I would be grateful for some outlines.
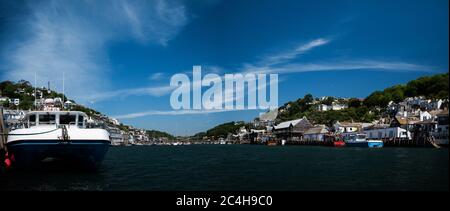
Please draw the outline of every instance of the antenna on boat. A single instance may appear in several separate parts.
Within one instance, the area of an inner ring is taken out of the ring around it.
[[[34,105],[36,111],[37,109],[37,89],[36,91],[37,87],[37,75],[35,71],[34,84],[35,88],[34,89],[34,99],[35,97],[34,101]]]
[[[63,94],[63,98],[62,101],[64,102],[62,102],[64,106],[65,98],[65,83],[64,85],[65,79],[65,72],[63,72],[63,91],[62,89]]]

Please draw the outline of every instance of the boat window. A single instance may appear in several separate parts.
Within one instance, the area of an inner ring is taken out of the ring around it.
[[[357,138],[360,139],[365,139],[366,137],[366,135],[364,134],[360,134],[362,135],[357,135]]]
[[[84,116],[80,115],[78,117],[78,125],[79,127],[83,127],[84,120]]]
[[[60,119],[59,120],[60,124],[67,125],[72,124],[74,125],[76,121],[76,115],[63,114],[65,115],[60,115]]]
[[[29,116],[29,126],[35,126],[36,124],[36,114],[33,114]]]
[[[39,114],[39,124],[55,124],[55,115],[53,114]]]

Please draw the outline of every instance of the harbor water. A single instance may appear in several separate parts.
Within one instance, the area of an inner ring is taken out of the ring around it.
[[[274,146],[252,145],[184,145],[182,146],[146,146],[114,147],[110,148],[99,170],[87,172],[67,165],[46,166],[29,172],[20,172],[14,171],[0,177],[0,190],[125,190],[164,191],[179,190],[186,191],[209,190],[292,190],[299,191],[362,190],[449,190],[449,149],[415,148],[382,148],[378,149],[360,148],[339,148],[315,146]]]

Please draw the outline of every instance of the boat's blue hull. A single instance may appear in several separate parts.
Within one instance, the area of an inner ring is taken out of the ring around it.
[[[383,142],[370,142],[369,140],[368,145],[368,147],[371,148],[382,148],[383,146]]]
[[[29,168],[34,166],[44,160],[49,158],[54,159],[73,162],[80,164],[85,167],[96,168],[102,162],[107,151],[110,145],[110,140],[72,140],[67,143],[60,142],[56,140],[22,140],[20,141],[15,141],[7,144],[8,150],[14,157],[14,166],[18,168]]]

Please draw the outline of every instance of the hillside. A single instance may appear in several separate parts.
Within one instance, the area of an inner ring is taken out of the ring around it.
[[[319,98],[314,98],[310,93],[296,100],[288,102],[279,108],[279,113],[275,122],[277,123],[299,118],[306,116],[313,124],[324,124],[330,126],[336,121],[371,122],[378,119],[384,114],[385,108],[390,101],[399,102],[408,97],[424,96],[428,99],[449,99],[449,73],[430,76],[422,77],[411,81],[406,84],[397,85],[387,88],[382,91],[376,91],[370,94],[367,98],[363,99],[352,98],[348,99],[331,97]],[[234,126],[234,121],[216,126],[205,132],[196,134],[194,137],[209,136],[219,136],[223,137],[230,133],[235,133],[240,127],[245,125],[248,129],[253,127],[249,124],[243,124],[239,126]],[[340,110],[335,110],[319,111],[317,105],[323,104],[330,106],[334,103],[347,105],[347,108]]]
[[[0,104],[5,108],[11,109],[15,109],[28,110],[33,109],[34,105],[34,101],[35,87],[33,87],[29,81],[21,80],[17,82],[7,81],[0,82]],[[45,87],[40,88],[36,88],[38,99],[57,98],[61,98],[64,102],[68,100],[72,101],[74,104],[70,109],[84,112],[89,116],[95,118],[99,118],[105,115],[100,112],[95,110],[76,103],[75,101],[68,98],[62,94]],[[154,130],[146,130],[146,133],[149,137],[154,138],[166,137],[170,139],[174,138],[172,135],[165,132]],[[121,124],[116,127],[123,131],[128,132],[132,127],[128,125]],[[19,104],[17,105],[9,102],[9,99],[19,99]]]

